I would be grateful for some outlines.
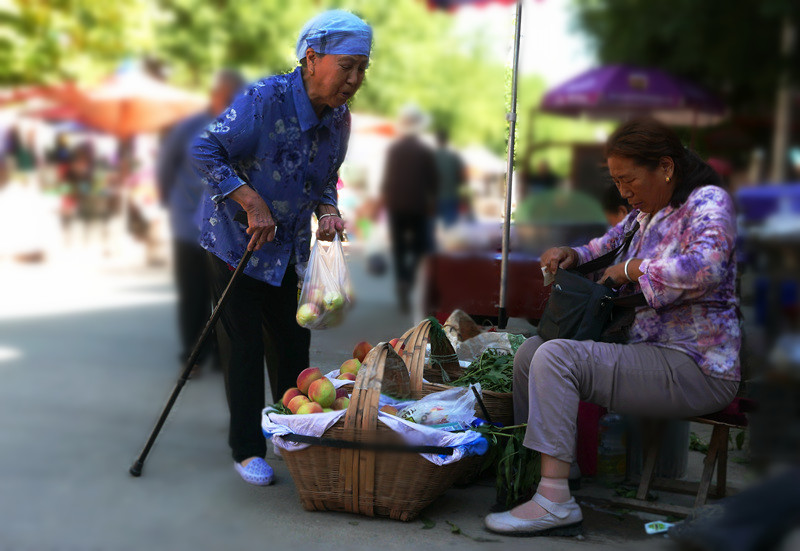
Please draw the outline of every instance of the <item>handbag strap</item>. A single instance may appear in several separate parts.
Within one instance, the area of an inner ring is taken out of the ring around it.
[[[597,258],[578,266],[574,270],[583,275],[587,275],[598,270],[606,268],[611,265],[620,252],[627,251],[635,234],[638,230],[640,226],[638,220],[625,234],[625,239],[620,245],[603,255]],[[635,294],[609,299],[617,306],[630,308],[634,307],[648,306],[644,294],[640,292]]]
[[[638,220],[625,235],[625,239],[620,245],[603,255],[578,266],[574,270],[584,275],[609,267],[620,252],[628,249],[636,232],[639,228]]]

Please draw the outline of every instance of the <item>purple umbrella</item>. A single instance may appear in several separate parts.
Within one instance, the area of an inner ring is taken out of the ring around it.
[[[576,116],[584,114],[596,118],[626,119],[633,116],[650,114],[670,124],[691,126],[710,125],[720,122],[724,115],[724,106],[720,100],[702,88],[687,81],[674,77],[659,69],[634,67],[625,65],[610,65],[586,71],[546,93],[541,103],[541,111]]]

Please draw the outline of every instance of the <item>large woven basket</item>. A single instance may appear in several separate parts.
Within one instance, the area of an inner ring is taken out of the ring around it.
[[[412,376],[412,392],[420,396],[450,388],[444,380],[444,373],[452,381],[464,375],[464,369],[460,365],[448,340],[429,339],[432,322],[426,319],[405,333],[398,342],[396,347],[407,366],[410,372],[422,371],[424,378],[427,382],[423,383],[421,378],[419,388],[414,388]],[[513,397],[512,393],[502,393],[482,389],[481,394],[486,413],[477,405],[476,410],[476,416],[485,418],[487,412],[492,422],[500,423],[507,426],[514,424]],[[442,359],[429,365],[425,364],[426,347],[430,341],[431,347],[431,356]]]
[[[428,461],[404,444],[400,436],[377,420],[379,397],[382,391],[397,397],[412,397],[411,387],[421,382],[421,370],[410,374],[402,360],[387,343],[381,343],[368,354],[355,382],[350,404],[345,415],[314,444],[302,450],[280,452],[297,487],[302,506],[309,511],[341,511],[408,521],[414,519],[423,509],[474,468],[479,457],[467,457],[448,465],[438,466]],[[353,449],[346,446],[356,446],[362,449]]]

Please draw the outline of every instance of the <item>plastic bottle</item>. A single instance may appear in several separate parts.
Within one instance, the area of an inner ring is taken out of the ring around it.
[[[603,416],[600,421],[598,456],[598,477],[610,482],[620,482],[625,478],[626,456],[626,428],[623,418],[618,414],[610,413]]]

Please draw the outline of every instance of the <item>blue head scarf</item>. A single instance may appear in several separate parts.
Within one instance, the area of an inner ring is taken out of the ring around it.
[[[372,28],[358,17],[351,13],[341,10],[331,10],[322,13],[308,21],[300,32],[296,48],[297,59],[301,60],[306,57],[306,52],[309,47],[318,53],[329,54],[363,55],[369,57],[371,48],[372,36]]]

